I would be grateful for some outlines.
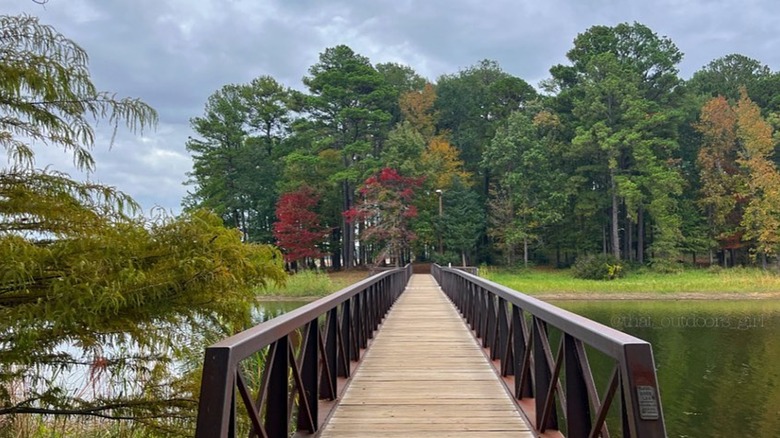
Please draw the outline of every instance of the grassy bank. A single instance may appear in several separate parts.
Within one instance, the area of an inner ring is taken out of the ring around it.
[[[330,272],[314,271],[302,271],[296,274],[290,275],[285,285],[272,284],[265,287],[258,288],[258,294],[264,297],[273,298],[309,298],[325,296],[366,278],[369,272],[365,270],[351,270],[349,271]]]
[[[627,295],[631,297],[638,296],[676,297],[681,296],[697,298],[743,296],[780,297],[780,275],[757,269],[734,268],[714,271],[699,269],[692,269],[672,274],[662,274],[644,270],[629,272],[625,277],[609,281],[586,280],[574,278],[569,270],[533,269],[510,271],[493,269],[481,270],[481,275],[493,281],[530,295],[561,296],[568,298],[602,296],[606,297]]]

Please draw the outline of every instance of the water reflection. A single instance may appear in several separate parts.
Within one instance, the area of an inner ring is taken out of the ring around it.
[[[651,342],[653,347],[669,437],[776,437],[780,432],[780,343],[778,337],[780,326],[780,300],[725,301],[679,300],[675,301],[557,301],[553,303],[559,306]],[[605,373],[610,370],[596,370],[603,365],[595,361],[593,373]]]

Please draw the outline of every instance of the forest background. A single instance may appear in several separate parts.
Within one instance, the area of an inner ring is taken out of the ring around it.
[[[428,260],[441,263],[570,266],[580,255],[605,254],[612,260],[650,266],[659,271],[677,270],[682,260],[691,264],[757,264],[766,267],[775,262],[780,236],[780,188],[775,158],[780,76],[759,61],[736,53],[714,60],[685,81],[676,69],[683,56],[673,41],[636,22],[614,26],[593,26],[578,36],[567,56],[569,64],[553,66],[538,90],[489,59],[429,83],[408,66],[391,63],[376,64],[344,45],[325,49],[302,82],[307,91],[290,90],[271,77],[261,76],[247,84],[227,84],[208,99],[204,114],[191,120],[196,135],[186,144],[195,162],[185,209],[208,208],[220,214],[227,225],[241,230],[245,241],[276,243],[286,252],[289,267],[316,266],[340,269],[393,260]],[[366,190],[389,172],[396,176],[378,192]],[[291,222],[302,232],[285,241]],[[374,212],[354,213],[368,205],[374,206]],[[389,225],[389,217],[404,219]],[[289,204],[300,210],[290,213]]]

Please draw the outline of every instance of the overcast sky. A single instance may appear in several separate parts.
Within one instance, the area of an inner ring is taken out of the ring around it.
[[[147,211],[156,205],[177,213],[187,189],[183,184],[192,162],[183,145],[191,134],[189,119],[202,114],[207,97],[227,83],[245,83],[260,75],[270,75],[289,87],[302,88],[301,79],[325,48],[344,43],[373,61],[406,63],[431,81],[487,58],[498,61],[504,70],[535,85],[547,77],[550,66],[563,62],[575,36],[591,26],[637,21],[672,39],[685,56],[679,68],[684,79],[715,58],[736,52],[760,60],[774,70],[780,69],[780,2],[776,0],[423,0],[344,0],[322,1],[286,0],[50,0],[43,7],[32,0],[0,0],[0,10],[7,14],[25,13],[39,17],[87,50],[94,80],[100,89],[142,99],[157,109],[161,120],[156,130],[137,135],[121,133],[110,151],[107,147],[109,132],[96,147],[97,171],[89,178],[117,187],[134,197]],[[68,155],[59,152],[38,150],[37,167],[49,166],[75,174]]]

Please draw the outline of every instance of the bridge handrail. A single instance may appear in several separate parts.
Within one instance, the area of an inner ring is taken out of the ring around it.
[[[666,437],[651,344],[640,339],[485,279],[460,270],[432,265],[432,274],[481,340],[507,386],[532,426],[540,433],[559,431],[556,401],[560,406],[566,422],[567,437],[610,436],[605,419],[616,393],[621,395],[623,426],[631,437]],[[599,399],[585,350],[585,345],[595,348],[614,360],[615,366],[603,397]],[[557,353],[551,347],[547,325],[557,328],[562,334]],[[529,328],[525,313],[531,315]],[[561,372],[565,377],[565,383],[561,382]]]
[[[411,275],[411,265],[379,273],[325,297],[206,347],[195,437],[199,438],[212,437],[234,437],[236,433],[236,388],[249,415],[253,436],[288,438],[291,429],[292,411],[296,397],[298,407],[297,430],[314,433],[320,428],[319,400],[336,400],[350,376],[354,363],[358,361],[381,320],[405,287]],[[254,399],[239,366],[241,361],[268,348],[260,389]],[[324,324],[320,328],[319,319],[325,315]],[[299,333],[300,339],[290,339],[294,333]],[[298,353],[292,344],[299,341]],[[289,384],[291,373],[293,382]]]

